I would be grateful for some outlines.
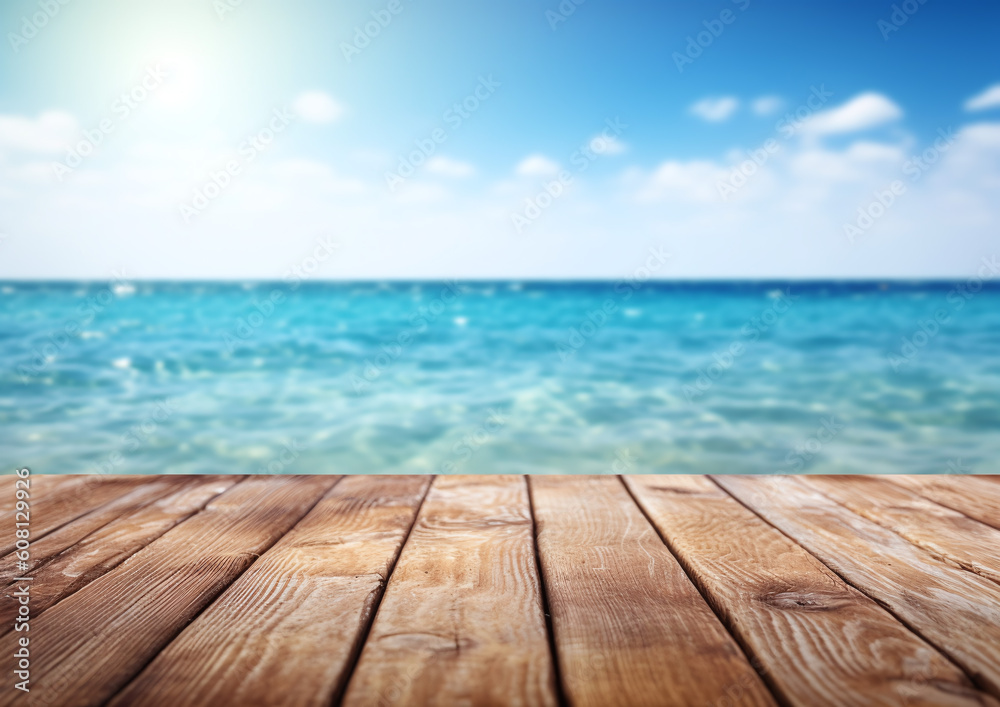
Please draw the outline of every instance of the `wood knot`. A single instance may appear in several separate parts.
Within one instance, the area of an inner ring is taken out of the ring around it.
[[[837,610],[850,605],[851,601],[849,597],[837,592],[817,591],[782,591],[767,593],[760,596],[760,602],[777,609],[786,610],[812,612]]]

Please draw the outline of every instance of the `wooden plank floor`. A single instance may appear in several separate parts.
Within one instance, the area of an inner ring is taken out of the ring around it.
[[[0,705],[596,705],[1000,705],[1000,477],[716,477],[650,476],[391,476],[31,477],[31,559],[18,568],[13,477],[0,478],[4,600],[0,604],[0,652],[7,657]],[[30,694],[14,688],[14,656],[28,637]],[[14,630],[26,587],[31,631]]]

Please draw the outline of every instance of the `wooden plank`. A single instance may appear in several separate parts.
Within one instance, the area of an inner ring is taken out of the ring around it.
[[[116,519],[146,505],[191,482],[192,477],[151,476],[141,477],[141,483],[117,498],[90,511],[36,540],[31,541],[29,567],[18,569],[18,561],[13,552],[0,559],[0,583],[7,584],[15,577],[29,576],[39,567],[55,556],[93,532]]]
[[[44,492],[44,485],[38,493],[30,493],[30,528],[32,542],[37,541],[48,533],[120,496],[125,494],[146,481],[148,477],[73,475],[70,481],[58,483],[51,494]],[[0,556],[6,555],[16,548],[12,532],[0,539]]]
[[[856,476],[848,477],[805,476],[807,482],[829,497],[856,513],[896,533],[938,557],[949,561],[962,568],[989,578],[1000,584],[1000,531],[944,506],[933,502],[890,482],[891,477]]]
[[[356,668],[348,685],[343,705],[553,705],[557,703],[554,672],[547,634],[536,560],[527,487],[523,476],[444,476],[435,479],[394,570]]]
[[[895,475],[889,477],[893,483],[900,485],[944,506],[951,508],[985,524],[1000,529],[1000,486],[989,477],[984,477],[965,475]]]
[[[196,477],[146,477],[150,479],[170,479],[176,492],[124,515],[87,536],[30,574],[33,578],[30,603],[32,616],[37,616],[54,604],[109,571],[197,511],[243,478],[238,476],[204,476]],[[18,587],[16,583],[5,589],[6,600],[0,603],[0,633],[6,633],[13,629],[17,605],[10,595]]]
[[[177,705],[329,705],[341,691],[393,565],[431,480],[428,476],[358,476],[345,478],[291,531],[270,549],[109,704],[113,705],[150,704]]]
[[[211,502],[206,509],[176,527],[108,573],[50,608],[31,623],[31,638],[32,696],[38,695],[50,707],[61,705],[91,706],[105,702],[148,663],[180,630],[310,509],[338,477],[318,476],[314,477],[256,477],[243,481]],[[17,632],[0,638],[0,651],[13,656]],[[17,690],[0,691],[0,705],[15,704],[19,699]]]
[[[656,533],[617,477],[537,476],[530,479],[538,537],[538,549],[550,611],[564,693],[573,705],[696,705],[715,704],[768,705],[775,704],[759,676]]]
[[[993,704],[955,665],[858,590],[852,588],[807,551],[747,509],[705,477],[670,475],[626,476],[625,481],[679,561],[742,645],[754,656],[771,686],[790,704],[810,705],[881,704],[971,705]]]
[[[70,483],[77,483],[81,477],[76,475],[32,474],[30,477],[29,492],[33,492],[36,496],[41,497],[54,493],[57,489]],[[13,514],[16,501],[15,492],[15,482],[20,478],[12,473],[0,476],[0,523],[6,525],[8,521],[13,522]]]
[[[772,524],[799,543],[853,585],[877,601],[923,637],[948,655],[966,671],[978,686],[1000,697],[1000,587],[989,580],[940,560],[896,534],[846,509],[798,478],[717,476],[714,480]]]

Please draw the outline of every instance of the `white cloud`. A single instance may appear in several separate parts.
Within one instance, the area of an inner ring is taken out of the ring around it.
[[[1000,107],[1000,83],[991,86],[975,96],[967,100],[964,104],[965,111],[978,111],[993,108]]]
[[[976,123],[962,127],[959,139],[965,138],[960,144],[973,144],[994,152],[1000,151],[1000,123]]]
[[[763,96],[754,100],[751,106],[754,113],[758,115],[765,116],[770,115],[780,110],[784,102],[779,96]]]
[[[406,183],[404,188],[398,190],[392,197],[395,201],[405,204],[424,204],[435,203],[447,200],[451,197],[451,192],[446,188],[438,184],[434,184],[418,182]]]
[[[661,164],[646,181],[637,195],[638,201],[649,202],[658,201],[715,202],[720,201],[716,186],[718,181],[728,177],[729,171],[725,167],[706,160],[696,160],[691,162],[668,161]]]
[[[752,163],[746,150],[722,160],[668,161],[653,171],[622,182],[638,204],[622,215],[630,225],[666,235],[687,276],[742,276],[751,268],[757,276],[825,277],[835,275],[857,277],[959,276],[979,268],[983,256],[995,253],[995,233],[1000,224],[1000,204],[994,197],[1000,186],[1000,121],[964,126],[955,136],[934,138],[922,145],[907,137],[894,144],[861,138],[831,149],[809,139],[790,141],[761,164]],[[882,197],[894,182],[903,189],[877,219],[854,243],[847,238],[844,224],[854,224],[861,210]],[[716,191],[720,179],[732,185],[738,169],[744,174],[735,193]]]
[[[339,176],[328,164],[316,160],[300,159],[287,159],[275,164],[271,172],[277,181],[287,183],[296,183],[296,188],[301,188],[298,184],[307,183],[319,191],[338,194],[362,194],[366,189],[365,183],[358,179]]]
[[[475,168],[470,164],[442,156],[435,156],[428,160],[425,167],[428,173],[434,174],[446,177],[459,178],[464,178],[472,176],[475,172]]]
[[[556,174],[560,168],[559,164],[542,155],[535,154],[526,158],[519,163],[516,168],[516,173],[520,176],[530,177],[539,176],[550,176]]]
[[[603,135],[598,135],[591,139],[589,145],[591,150],[598,154],[610,156],[622,154],[627,150],[627,146],[615,136],[607,137]]]
[[[310,251],[315,232],[334,225],[346,242],[328,274],[337,277],[616,277],[635,269],[650,246],[663,245],[675,254],[670,274],[682,277],[806,277],[957,276],[973,271],[982,256],[994,253],[1000,220],[1000,121],[982,121],[959,129],[958,139],[915,180],[904,171],[907,160],[933,146],[902,135],[891,142],[865,135],[828,143],[807,134],[786,139],[755,168],[749,162],[759,143],[714,159],[660,159],[644,170],[633,166],[614,179],[594,170],[574,176],[574,183],[530,227],[533,238],[516,239],[510,218],[560,165],[538,153],[518,164],[518,174],[486,175],[458,193],[436,175],[468,173],[458,160],[428,161],[425,181],[414,177],[393,194],[386,189],[377,160],[321,160],[303,151],[269,153],[242,172],[188,229],[176,215],[177,204],[229,157],[242,135],[223,140],[158,136],[155,130],[116,134],[101,157],[58,184],[48,177],[62,130],[74,141],[80,137],[75,120],[0,118],[0,216],[10,237],[0,259],[0,277],[102,277],[119,267],[138,277],[278,277]],[[907,190],[855,244],[847,241],[842,227],[895,180],[902,180]],[[754,174],[725,200],[717,184],[748,164]],[[302,234],[302,246],[288,244],[289,234]]]
[[[34,153],[54,153],[62,150],[75,140],[80,138],[78,124],[74,117],[66,112],[56,111],[46,111],[34,120],[19,116],[0,116],[0,147],[15,150]]]
[[[45,162],[37,160],[31,160],[19,164],[5,165],[0,174],[5,181],[7,180],[22,187],[29,186],[42,186],[54,183],[55,178],[51,162]]]
[[[343,111],[343,107],[325,92],[315,90],[302,93],[293,101],[292,108],[294,113],[306,122],[317,123],[330,123],[339,117]]]
[[[788,172],[793,178],[802,182],[865,182],[873,180],[877,176],[888,180],[892,174],[891,170],[899,165],[905,157],[905,151],[895,146],[866,141],[858,141],[841,150],[830,150],[807,147],[791,155],[788,161]]]
[[[841,106],[817,113],[803,125],[804,132],[818,135],[848,133],[869,129],[901,118],[903,113],[899,106],[883,95],[871,91],[856,96]]]
[[[727,120],[739,107],[739,101],[733,97],[722,97],[718,98],[706,98],[699,101],[692,105],[689,110],[693,114],[709,122],[719,122]]]

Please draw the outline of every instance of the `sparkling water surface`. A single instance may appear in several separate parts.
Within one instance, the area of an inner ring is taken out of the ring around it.
[[[0,283],[0,445],[6,473],[26,464],[36,473],[959,473],[997,473],[1000,443],[1000,287],[964,281],[944,283],[436,283],[250,284],[158,283]]]

